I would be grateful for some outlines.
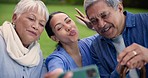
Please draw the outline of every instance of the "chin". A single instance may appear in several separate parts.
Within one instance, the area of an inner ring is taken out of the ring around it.
[[[110,35],[108,36],[103,36],[106,38],[111,39],[115,37]]]

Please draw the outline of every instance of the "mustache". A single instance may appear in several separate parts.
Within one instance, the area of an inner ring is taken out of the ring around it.
[[[115,26],[112,24],[107,24],[99,31],[102,33],[106,32],[108,28],[109,30],[110,28]]]

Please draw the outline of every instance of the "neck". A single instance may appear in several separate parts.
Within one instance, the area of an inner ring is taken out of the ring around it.
[[[66,51],[68,54],[73,55],[77,55],[81,52],[79,52],[78,42],[74,42],[76,43],[66,44],[64,44],[63,47]]]
[[[124,30],[126,21],[126,17],[123,13],[123,18],[121,24],[121,33],[118,35],[121,35]]]
[[[82,59],[80,51],[79,52],[78,42],[74,43],[73,43],[66,45],[63,46],[66,51],[73,59],[77,65],[78,67],[82,67],[82,60],[81,62]]]

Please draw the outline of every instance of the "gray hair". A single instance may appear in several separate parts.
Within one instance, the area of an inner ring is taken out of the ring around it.
[[[121,0],[102,0],[102,1],[105,1],[107,5],[114,8],[115,9],[117,9],[117,5],[121,2],[123,1]],[[87,11],[88,7],[92,6],[93,4],[99,1],[101,1],[101,0],[88,0],[84,0],[84,5],[85,13]]]
[[[20,0],[20,1],[16,6],[14,10],[14,13],[17,14],[21,14],[30,10],[31,9],[39,8],[38,9],[38,13],[42,15],[42,16],[46,16],[46,22],[48,20],[49,14],[48,10],[44,3],[40,0]]]

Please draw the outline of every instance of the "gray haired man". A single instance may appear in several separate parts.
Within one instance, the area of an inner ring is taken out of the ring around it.
[[[139,73],[138,69],[140,69],[145,65],[147,70],[148,69],[148,65],[145,64],[148,63],[148,24],[147,19],[148,21],[148,15],[147,13],[143,14],[134,14],[127,11],[123,11],[123,5],[121,0],[84,0],[84,7],[87,18],[78,10],[76,11],[81,15],[76,17],[87,24],[89,28],[94,28],[94,29],[99,35],[97,39],[93,42],[91,49],[92,57],[96,64],[97,64],[100,74],[101,78],[119,78],[120,65],[126,65],[130,70],[128,75],[126,76],[129,78],[137,78],[139,77]],[[147,78],[148,78],[148,74],[147,73]]]

